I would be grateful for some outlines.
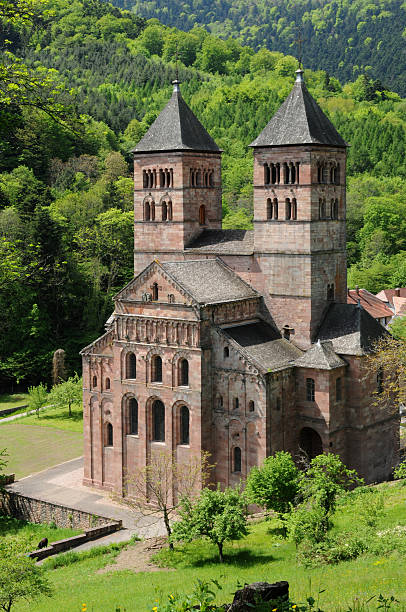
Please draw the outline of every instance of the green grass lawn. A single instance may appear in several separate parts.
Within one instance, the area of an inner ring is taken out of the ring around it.
[[[83,433],[83,410],[81,405],[74,405],[72,408],[72,416],[69,416],[68,412],[68,408],[60,408],[48,407],[39,412],[39,417],[35,414],[29,415],[18,420],[18,422],[24,425],[31,425],[54,428],[65,431]]]
[[[29,550],[35,550],[39,541],[47,536],[49,544],[50,543],[76,535],[83,532],[80,530],[76,530],[68,528],[55,528],[47,524],[35,524],[13,518],[0,515],[0,537],[14,536],[18,536],[22,539],[27,542]]]
[[[27,423],[23,417],[13,422],[0,424],[0,448],[6,448],[9,455],[6,473],[16,473],[16,478],[20,478],[82,455],[83,451],[83,434],[75,431],[67,431],[39,425],[34,421]]]
[[[134,574],[129,570],[97,575],[97,570],[112,560],[112,554],[82,561],[69,566],[46,571],[55,589],[55,593],[51,600],[42,599],[30,604],[21,603],[16,606],[17,611],[41,612],[53,609],[63,612],[80,611],[82,603],[86,603],[88,612],[114,612],[118,606],[129,611],[142,612],[151,610],[155,600],[163,601],[172,592],[190,592],[196,579],[216,579],[224,586],[218,597],[218,602],[231,602],[238,582],[243,582],[288,580],[292,599],[302,601],[311,594],[315,597],[320,589],[326,591],[320,595],[320,607],[326,612],[344,611],[357,598],[362,602],[379,593],[395,596],[401,603],[392,608],[396,611],[406,610],[406,559],[396,552],[383,557],[366,554],[355,560],[309,569],[297,565],[294,545],[271,533],[269,523],[264,522],[251,525],[249,535],[241,541],[225,546],[226,562],[221,566],[217,561],[217,549],[207,542],[199,541],[183,546],[178,545],[174,553],[164,551],[158,555],[161,562],[170,563],[174,570]],[[386,513],[379,526],[383,529],[406,523],[406,487],[398,484],[382,486],[386,502]],[[354,522],[350,503],[341,508],[336,520],[337,528],[344,528]],[[376,610],[378,605],[372,602],[364,610]]]
[[[17,393],[13,394],[0,394],[0,410],[12,408],[16,408],[20,406],[28,404],[28,393]]]

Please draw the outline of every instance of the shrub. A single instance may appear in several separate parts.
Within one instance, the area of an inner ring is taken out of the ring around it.
[[[406,478],[406,461],[401,462],[394,471],[393,474],[395,479],[402,479]]]

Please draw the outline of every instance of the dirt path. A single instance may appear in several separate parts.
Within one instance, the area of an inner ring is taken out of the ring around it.
[[[112,564],[106,566],[100,569],[97,573],[105,573],[115,571],[128,570],[136,572],[175,571],[168,568],[161,568],[156,566],[151,560],[152,556],[167,545],[167,539],[164,537],[157,537],[148,539],[126,549],[120,552]]]

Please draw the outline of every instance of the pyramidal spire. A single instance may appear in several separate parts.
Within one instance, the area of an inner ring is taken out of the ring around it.
[[[180,88],[180,82],[177,77],[173,82],[173,92],[171,97],[167,104],[144,136],[132,151],[136,153],[190,150],[204,152],[220,152],[220,149],[183,99]]]
[[[250,146],[254,147],[313,144],[320,145],[327,145],[337,147],[344,147],[348,146],[334,126],[308,91],[304,79],[303,69],[299,68],[296,72],[296,79],[291,92],[263,130]]]

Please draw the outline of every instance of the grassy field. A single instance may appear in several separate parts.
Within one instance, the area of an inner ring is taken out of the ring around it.
[[[6,448],[9,455],[6,473],[16,473],[16,478],[20,478],[82,455],[83,451],[83,437],[81,433],[74,431],[67,431],[38,425],[35,421],[27,423],[26,419],[22,418],[12,422],[0,424],[0,448]]]
[[[42,538],[47,537],[49,542],[50,543],[79,534],[82,530],[76,530],[68,528],[55,528],[46,524],[35,524],[0,515],[0,537],[15,536],[17,535],[26,541],[29,545],[29,550],[35,550],[38,543]]]
[[[388,596],[393,595],[401,602],[392,608],[399,611],[406,610],[406,558],[397,552],[381,557],[365,554],[356,560],[310,569],[297,565],[294,545],[271,533],[268,522],[251,525],[249,535],[243,540],[225,546],[226,562],[221,566],[217,561],[217,552],[214,546],[202,541],[183,546],[178,546],[175,552],[164,551],[159,554],[160,562],[172,565],[174,571],[135,574],[128,570],[99,575],[96,571],[111,561],[112,554],[78,562],[70,566],[48,571],[48,575],[55,588],[53,599],[28,604],[22,603],[16,606],[17,611],[41,612],[55,608],[61,612],[80,611],[83,602],[87,604],[87,612],[113,612],[119,607],[128,611],[141,612],[151,611],[155,601],[162,602],[172,592],[190,592],[196,579],[216,579],[224,586],[218,597],[218,603],[231,601],[238,582],[243,582],[289,580],[291,598],[301,602],[311,594],[315,597],[319,591],[324,590],[319,599],[319,606],[326,612],[347,611],[354,601],[365,602],[371,597],[380,593]],[[406,525],[406,487],[398,484],[381,486],[385,496],[386,515],[379,524],[379,528],[388,529],[400,524]],[[335,529],[345,529],[355,522],[351,503],[341,508],[337,516]],[[363,610],[377,610],[377,604],[373,600]]]
[[[28,404],[28,393],[17,393],[15,394],[0,394],[0,410],[12,408],[17,407]]]
[[[72,408],[72,416],[70,417],[68,413],[68,408],[60,408],[48,407],[44,410],[39,412],[39,416],[33,414],[22,418],[17,421],[24,425],[31,425],[54,428],[65,431],[83,433],[83,410],[81,405],[74,405]]]

